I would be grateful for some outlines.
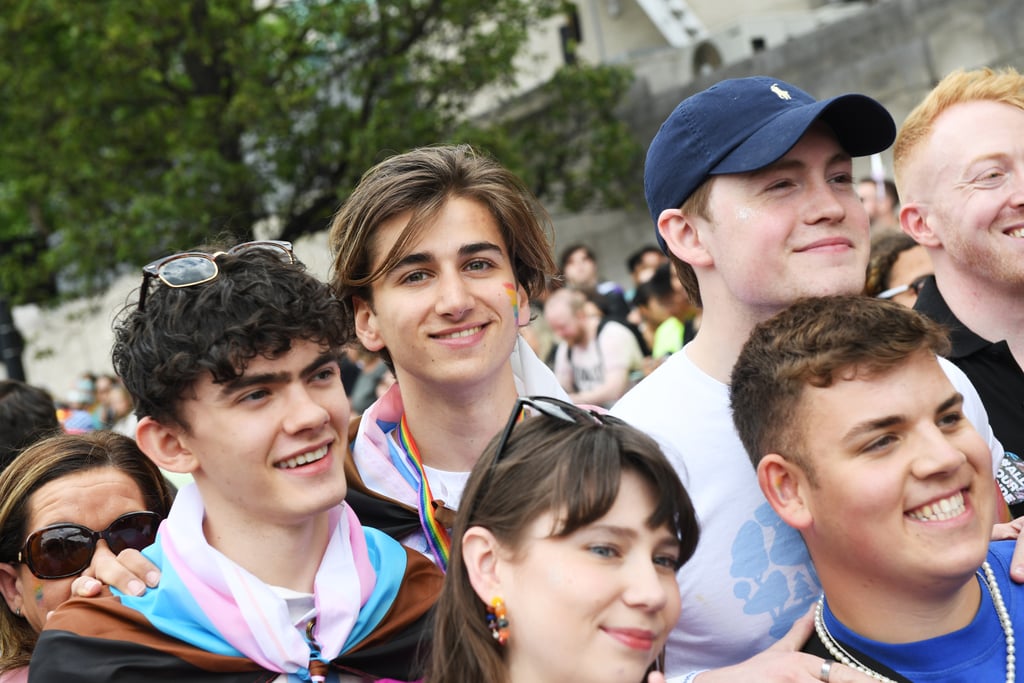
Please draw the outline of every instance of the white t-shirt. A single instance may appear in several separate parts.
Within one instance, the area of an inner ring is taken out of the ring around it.
[[[556,376],[563,381],[563,387],[570,388],[564,378],[571,378],[572,390],[578,392],[589,392],[602,386],[608,374],[623,371],[628,375],[632,371],[642,369],[643,363],[642,351],[633,333],[625,326],[613,320],[607,320],[594,340],[584,345],[569,346],[566,342],[561,342],[556,350],[554,367]],[[604,403],[606,408],[614,403],[613,399]]]
[[[761,493],[753,467],[732,422],[728,386],[707,375],[689,360],[685,346],[624,396],[610,411],[658,440],[678,472],[694,504],[700,525],[700,540],[695,553],[676,576],[682,598],[682,614],[667,643],[666,669],[669,677],[736,664],[766,649],[780,639],[817,598],[821,588],[801,537],[778,517]],[[976,390],[960,370],[940,357],[940,363],[954,385],[964,396],[964,413],[991,446],[994,465],[1002,461],[1003,449],[993,435]]]

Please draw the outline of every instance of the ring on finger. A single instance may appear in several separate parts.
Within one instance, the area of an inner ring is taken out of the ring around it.
[[[833,660],[826,659],[823,660],[819,674],[819,679],[825,683],[828,683],[830,676],[832,666],[834,662]]]

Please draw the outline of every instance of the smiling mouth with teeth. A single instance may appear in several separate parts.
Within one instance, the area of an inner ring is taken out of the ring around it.
[[[953,518],[965,512],[966,508],[964,503],[963,492],[961,491],[949,497],[921,507],[905,514],[913,519],[926,522],[937,521],[941,521]]]
[[[302,454],[284,461],[275,464],[275,467],[281,469],[292,469],[300,466],[318,461],[325,457],[329,449],[329,445],[325,445],[311,452]]]
[[[475,326],[475,327],[449,334],[441,335],[436,335],[435,338],[440,339],[453,339],[471,336],[481,330],[483,326]]]

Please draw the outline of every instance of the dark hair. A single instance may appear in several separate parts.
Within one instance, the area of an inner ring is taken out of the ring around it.
[[[632,305],[635,307],[648,306],[651,299],[655,299],[654,287],[649,279],[636,287],[632,301]]]
[[[257,356],[276,358],[288,352],[295,340],[311,341],[338,351],[354,337],[330,288],[308,273],[301,263],[286,264],[277,256],[260,248],[216,256],[219,276],[201,285],[174,288],[151,282],[144,311],[130,305],[121,314],[116,325],[112,358],[115,369],[134,399],[136,415],[188,427],[181,417],[180,402],[200,377],[209,372],[216,383],[227,382],[242,375],[248,362]]]
[[[478,526],[488,529],[504,547],[514,550],[522,546],[523,535],[533,521],[546,512],[559,511],[559,525],[552,536],[563,537],[602,518],[616,502],[623,472],[635,472],[647,485],[656,502],[647,524],[652,528],[668,527],[678,540],[680,566],[693,555],[700,531],[692,503],[675,470],[654,440],[619,419],[604,414],[600,423],[590,420],[571,423],[546,416],[527,418],[513,428],[499,462],[493,463],[500,436],[492,440],[471,473],[454,523],[450,564],[437,606],[429,683],[499,683],[508,680],[503,649],[495,643],[485,624],[486,609],[472,588],[462,556],[462,538],[468,528]]]
[[[924,351],[944,356],[950,347],[945,331],[930,319],[898,303],[859,296],[831,296],[804,299],[756,326],[740,354],[731,374],[730,393],[734,424],[755,468],[765,453],[778,453],[797,463],[813,482],[813,469],[806,454],[802,453],[803,426],[799,414],[800,401],[805,386],[828,387],[838,378],[853,372],[881,373],[898,366],[915,354]]]
[[[870,255],[866,273],[866,280],[864,293],[869,296],[875,296],[891,287],[891,271],[900,254],[919,245],[906,233],[889,231],[881,233],[874,237],[871,242]]]
[[[55,404],[50,394],[45,390],[18,380],[0,380],[0,473],[25,448],[40,438],[60,431],[61,427],[57,417]]]
[[[46,438],[25,449],[0,476],[0,561],[13,562],[31,530],[27,526],[32,513],[30,505],[32,495],[45,485],[69,475],[109,467],[128,475],[137,485],[145,504],[145,509],[166,517],[173,501],[173,491],[159,470],[138,448],[134,440],[113,432],[101,430],[82,434],[62,434]],[[5,606],[0,611],[0,672],[27,665],[38,636],[26,620],[16,616]]]
[[[354,321],[353,297],[358,297],[372,304],[372,285],[395,265],[431,219],[435,217],[449,199],[454,197],[473,200],[485,206],[494,218],[505,243],[517,282],[532,299],[544,292],[548,280],[556,275],[551,253],[552,228],[549,216],[525,184],[495,160],[476,151],[468,145],[440,145],[419,148],[387,158],[366,172],[355,189],[336,214],[330,227],[329,242],[334,258],[331,283],[341,302],[347,320]],[[375,269],[374,239],[381,224],[406,211],[411,214],[408,224],[392,249]],[[391,365],[390,355],[383,349],[380,354]]]
[[[676,290],[673,284],[674,275],[673,268],[671,263],[666,262],[657,268],[649,281],[651,286],[652,294],[655,298],[662,301],[674,295]]]
[[[886,194],[894,207],[899,206],[899,197],[896,184],[893,180],[886,178],[881,181],[881,184]],[[865,176],[858,179],[858,184],[867,183],[873,183],[876,189],[878,189],[879,181],[869,176]]]
[[[642,263],[645,255],[649,253],[656,253],[660,258],[663,254],[660,248],[652,244],[648,244],[633,252],[628,258],[626,262],[627,269],[631,273]]]
[[[559,271],[564,272],[566,266],[571,257],[577,252],[583,251],[589,260],[596,262],[596,257],[595,253],[588,245],[581,243],[573,243],[564,248],[561,253],[559,260]]]

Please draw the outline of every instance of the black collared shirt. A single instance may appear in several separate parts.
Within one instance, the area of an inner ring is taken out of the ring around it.
[[[1010,477],[1019,484],[1024,498],[1024,373],[1012,355],[1006,341],[990,342],[965,327],[953,313],[937,288],[934,277],[930,277],[923,285],[914,308],[950,329],[952,350],[948,358],[965,373],[975,387],[988,414],[990,426],[1004,448],[1009,459],[1017,463],[1017,467],[1008,469],[1006,460],[997,476],[1005,495],[1011,483],[1005,477]],[[1024,513],[1024,503],[1011,506],[1015,517]]]

